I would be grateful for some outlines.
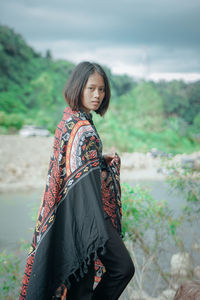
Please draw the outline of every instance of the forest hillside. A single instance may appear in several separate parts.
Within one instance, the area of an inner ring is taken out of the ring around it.
[[[104,66],[111,83],[112,95],[110,109],[104,118],[94,115],[95,123],[107,149],[114,145],[120,151],[132,152],[137,151],[145,152],[157,147],[160,151],[175,153],[191,152],[198,150],[200,146],[200,82],[186,83],[182,81],[175,81],[167,82],[137,81],[126,75],[114,75],[108,68]],[[0,26],[0,134],[16,133],[24,125],[35,125],[47,127],[53,134],[58,123],[62,116],[62,112],[66,105],[62,92],[74,64],[64,60],[54,60],[49,49],[45,55],[41,55],[27,44],[21,35],[16,33],[7,26]]]

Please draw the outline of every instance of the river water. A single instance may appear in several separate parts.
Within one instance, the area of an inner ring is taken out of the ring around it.
[[[4,193],[0,194],[0,251],[5,250],[13,251],[18,248],[20,239],[24,239],[31,242],[35,222],[33,219],[33,211],[38,211],[43,195],[43,190],[33,190],[29,192]],[[169,206],[177,216],[181,211],[181,207],[185,204],[182,193],[176,194],[172,193],[168,184],[164,181],[140,181],[135,181],[127,182],[133,187],[138,184],[143,187],[148,188],[152,196],[157,200],[166,200]],[[165,257],[161,257],[162,262],[162,266],[165,270],[169,271],[171,255],[176,252],[176,249],[166,249],[165,253]],[[185,242],[192,243],[188,242],[190,238],[190,228],[185,227]],[[145,288],[152,295],[152,285],[148,282]],[[24,269],[25,263],[25,254],[23,254],[21,268]],[[200,224],[196,224],[194,229],[198,232]],[[154,281],[156,280],[156,274],[151,274]],[[199,255],[195,260],[195,264],[198,263]],[[166,287],[163,286],[161,290]],[[140,256],[143,256],[142,252]]]
[[[35,190],[37,191],[24,192],[6,193],[0,194],[0,250],[6,249],[9,250],[15,250],[18,245],[18,242],[22,239],[30,240],[31,242],[32,232],[31,227],[34,227],[35,223],[32,219],[32,213],[34,208],[37,207],[39,208],[40,202],[42,195],[41,191]]]
[[[32,219],[33,211],[35,208],[36,212],[39,208],[43,193],[41,190],[33,190],[29,192],[18,192],[6,193],[0,194],[0,250],[6,249],[11,250],[15,249],[20,239],[31,240],[32,234],[32,229],[36,223]],[[142,186],[150,188],[150,191],[153,197],[158,200],[167,200],[170,208],[174,210],[175,213],[179,213],[182,205],[184,201],[181,194],[175,195],[170,191],[167,183],[163,181],[143,181],[132,181],[127,183],[133,186],[139,184]]]

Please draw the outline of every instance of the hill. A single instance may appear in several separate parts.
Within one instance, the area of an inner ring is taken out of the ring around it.
[[[94,117],[98,129],[107,148],[114,146],[121,151],[147,151],[154,147],[166,152],[190,152],[198,150],[199,146],[200,116],[200,82],[186,83],[181,81],[163,82],[138,82],[126,75],[115,75],[105,66],[106,71],[111,83],[112,96],[110,109],[104,119],[96,115]],[[71,71],[74,67],[73,63],[63,60],[54,60],[48,49],[44,57],[28,45],[21,36],[6,26],[0,26],[0,133],[14,133],[26,124],[33,124],[47,127],[53,133],[62,115],[63,110],[66,105],[62,95],[62,91]]]

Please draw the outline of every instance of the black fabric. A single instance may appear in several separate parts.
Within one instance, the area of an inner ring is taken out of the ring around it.
[[[71,287],[68,292],[66,300],[91,300],[93,295],[93,288],[95,271],[94,266],[94,262],[92,261],[88,269],[88,273],[86,274],[85,275],[83,279],[82,277],[78,283],[73,277]]]
[[[102,277],[101,281],[94,290],[94,292],[92,288],[94,283],[93,262],[91,264],[88,272],[83,279],[79,282],[74,281],[68,294],[66,300],[114,300],[118,299],[130,280],[134,274],[134,266],[131,258],[121,238],[112,224],[110,219],[107,219],[105,222],[109,238],[106,244],[106,252],[99,257],[103,263],[106,268],[106,271]]]
[[[93,127],[82,112],[73,112],[70,108],[66,108],[64,112],[63,118],[59,124],[55,133],[53,152],[50,161],[49,168],[44,196],[41,205],[26,266],[19,300],[50,300],[58,288],[63,284],[70,288],[71,277],[79,280],[87,273],[91,258],[96,259],[97,255],[105,251],[105,245],[108,237],[103,214],[103,209],[101,191],[101,175],[100,162],[102,154],[102,147],[100,139]]]
[[[91,259],[91,254],[93,259],[102,252],[106,250],[101,246],[105,244],[107,237],[107,233],[103,217],[101,194],[98,189],[99,187],[99,169],[91,171],[74,186],[68,193],[66,198],[58,207],[56,214],[56,220],[44,243],[45,247],[36,253],[27,295],[27,299],[50,299],[54,292],[61,282],[67,283],[66,286],[70,287],[70,281],[65,282],[65,279],[71,274],[73,278],[83,277],[88,270],[88,264]],[[99,254],[95,251],[99,248]],[[45,270],[42,273],[40,269]]]
[[[103,275],[101,280],[94,291],[93,295],[92,300],[100,300],[104,299],[109,300],[117,300],[133,276],[135,271],[134,265],[131,258],[129,253],[117,231],[112,225],[111,220],[107,219],[105,222],[109,238],[106,244],[106,250],[105,254],[99,255],[99,257],[104,265],[106,269],[106,271]]]

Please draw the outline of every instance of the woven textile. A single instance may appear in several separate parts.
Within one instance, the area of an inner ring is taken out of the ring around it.
[[[55,133],[53,152],[50,161],[45,191],[39,212],[34,233],[30,251],[28,257],[19,300],[50,300],[58,288],[62,286],[70,287],[70,279],[72,275],[78,280],[86,274],[91,259],[95,260],[96,282],[99,281],[103,272],[103,267],[98,258],[98,253],[104,253],[106,244],[108,237],[105,226],[104,215],[104,210],[112,220],[113,224],[120,234],[121,207],[120,198],[119,171],[117,159],[117,155],[110,166],[106,166],[102,154],[102,143],[95,128],[90,115],[81,111],[75,112],[67,107],[64,111],[63,118],[59,124]],[[110,191],[112,208],[109,212],[108,205],[108,199],[103,196],[105,187],[106,193]]]

